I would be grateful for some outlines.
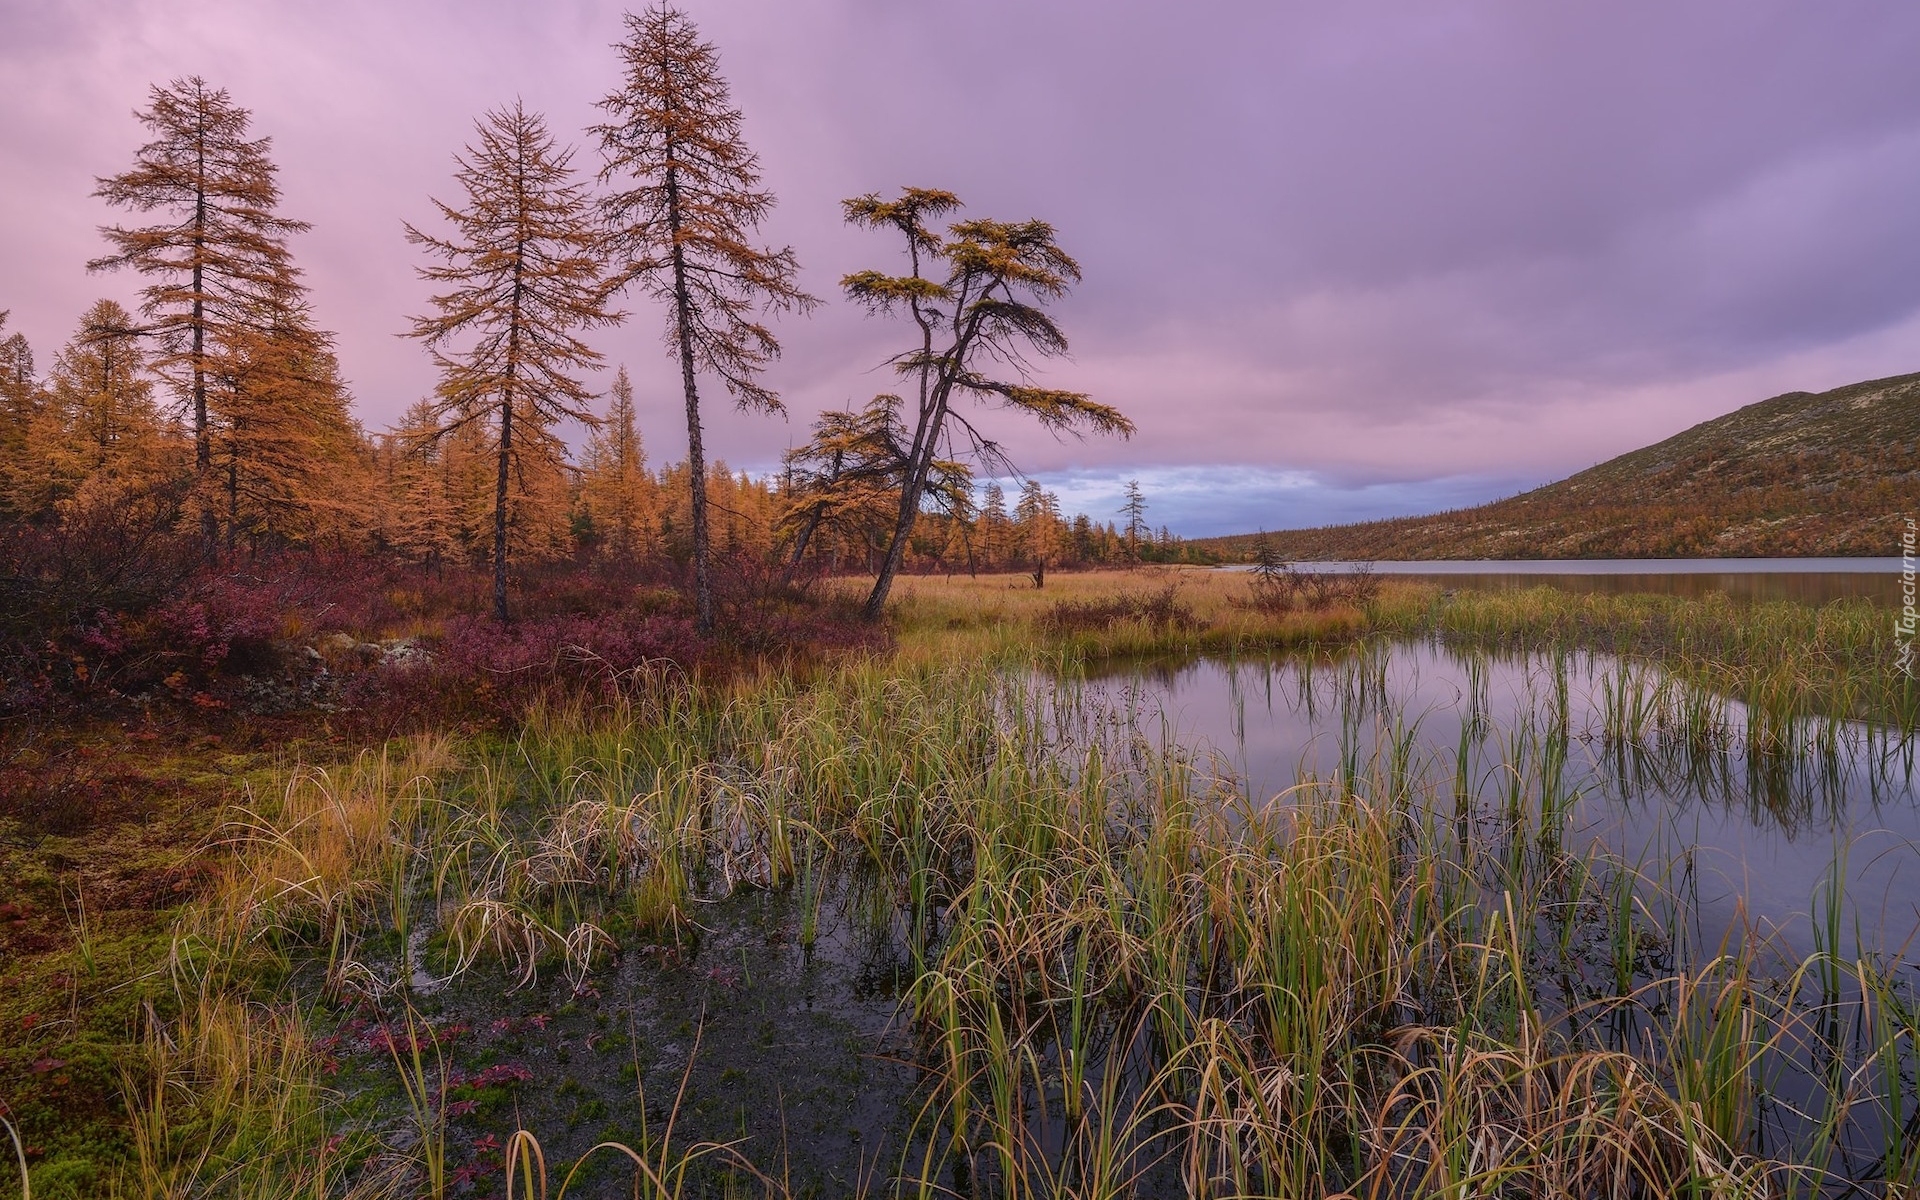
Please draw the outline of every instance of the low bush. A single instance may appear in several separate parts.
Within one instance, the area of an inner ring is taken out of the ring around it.
[[[710,655],[691,618],[680,614],[617,610],[589,616],[572,614],[529,618],[501,625],[486,617],[460,616],[448,620],[443,634],[394,647],[381,660],[345,677],[337,700],[348,723],[366,726],[369,732],[388,735],[450,724],[498,726],[512,723],[536,703],[567,700],[607,701],[664,673],[695,670]]]
[[[1194,611],[1177,597],[1179,585],[1176,581],[1156,590],[1077,601],[1062,601],[1051,606],[1040,615],[1037,624],[1044,633],[1054,634],[1106,631],[1126,622],[1138,622],[1156,630],[1187,630],[1199,628],[1203,623]]]
[[[1302,571],[1292,564],[1262,562],[1256,563],[1247,596],[1233,601],[1238,607],[1268,615],[1318,611],[1341,606],[1364,608],[1378,596],[1380,581],[1366,565],[1346,573]]]

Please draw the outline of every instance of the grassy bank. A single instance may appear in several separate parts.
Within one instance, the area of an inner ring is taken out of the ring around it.
[[[1506,649],[1577,648],[1647,661],[1781,718],[1828,715],[1874,721],[1912,732],[1920,721],[1920,684],[1899,671],[1896,633],[1889,609],[1861,599],[1816,606],[1787,602],[1736,603],[1717,593],[1700,600],[1653,594],[1573,593],[1547,587],[1508,592],[1445,591],[1433,586],[1404,585],[1387,589],[1371,613],[1373,630],[1385,635],[1438,636],[1454,644]]]
[[[1245,653],[1350,642],[1370,626],[1366,605],[1345,600],[1313,607],[1256,605],[1245,573],[1200,568],[1158,567],[1126,571],[1101,571],[1053,575],[1041,590],[1025,575],[903,578],[897,587],[896,627],[903,656],[936,660],[985,656],[1027,662],[1045,660],[1064,665],[1110,658],[1168,654]]]
[[[1911,696],[1870,683],[1877,634],[1866,614],[1547,594],[1444,596],[1434,589],[1388,588],[1366,605],[1280,611],[1248,605],[1243,575],[1056,576],[1043,592],[1002,579],[904,581],[895,652],[858,652],[800,678],[776,669],[700,685],[660,672],[575,703],[545,699],[511,737],[427,735],[258,777],[220,823],[215,873],[144,967],[152,1008],[125,1017],[126,1152],[102,1157],[87,1189],[42,1166],[34,1195],[497,1196],[542,1144],[570,1161],[605,1134],[589,1195],[800,1195],[812,1186],[777,1132],[814,1138],[812,1109],[729,1115],[727,1073],[761,1061],[747,1036],[703,1052],[741,1065],[702,1075],[698,1006],[660,1028],[685,1062],[663,1076],[645,1036],[607,1020],[615,988],[637,986],[730,1009],[770,1003],[749,979],[779,957],[884,963],[896,1037],[884,1054],[914,1068],[896,1112],[861,1140],[849,1195],[1716,1195],[1897,1194],[1920,1178],[1913,1071],[1920,1007],[1893,956],[1788,955],[1759,933],[1704,947],[1686,938],[1682,861],[1625,863],[1569,835],[1555,767],[1568,753],[1565,723],[1501,743],[1507,788],[1495,806],[1462,795],[1448,771],[1393,752],[1299,785],[1286,805],[1252,806],[1085,699],[1004,667],[1123,654],[1339,645],[1370,630],[1504,646],[1581,645],[1654,660],[1807,713],[1843,700],[1867,711]],[[628,1098],[578,1094],[557,1108],[541,1095],[616,1044],[634,1063],[603,1068]],[[745,943],[727,933],[740,898],[766,897],[774,917]]]
[[[1717,594],[1701,599],[1652,594],[1575,593],[1547,587],[1504,592],[1459,590],[1387,578],[1361,603],[1339,598],[1325,605],[1262,606],[1248,572],[1192,568],[1059,575],[1037,590],[1026,576],[903,579],[898,621],[903,652],[928,659],[981,657],[1069,666],[1107,659],[1204,654],[1228,655],[1349,644],[1361,636],[1438,637],[1451,644],[1499,650],[1577,649],[1611,654],[1654,665],[1727,697],[1746,702],[1778,722],[1825,716],[1870,720],[1910,732],[1920,725],[1920,684],[1899,672],[1896,632],[1886,608],[1860,599],[1815,606],[1785,601],[1739,603]]]

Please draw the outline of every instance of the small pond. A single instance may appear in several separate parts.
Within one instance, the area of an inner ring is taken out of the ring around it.
[[[1395,754],[1428,794],[1470,793],[1481,805],[1511,799],[1564,815],[1569,840],[1599,841],[1630,863],[1681,862],[1688,877],[1661,881],[1687,890],[1693,934],[1709,946],[1742,921],[1803,954],[1813,949],[1809,919],[1838,863],[1847,913],[1843,951],[1901,947],[1920,925],[1920,797],[1916,796],[1914,742],[1857,721],[1805,719],[1766,746],[1755,746],[1747,707],[1668,680],[1657,670],[1595,653],[1506,655],[1414,642],[1356,648],[1333,656],[1151,661],[1113,667],[1090,678],[1078,700],[1094,711],[1122,714],[1159,745],[1185,747],[1215,782],[1242,790],[1254,803],[1279,799],[1302,778],[1330,779],[1371,769]],[[1689,723],[1705,719],[1709,737],[1690,736]]]
[[[653,735],[636,725],[594,753],[575,748],[545,786],[529,773],[513,785],[521,823],[488,824],[485,803],[467,797],[435,819],[472,830],[439,854],[434,880],[498,862],[532,878],[566,846],[567,812],[597,805],[590,829],[653,842],[632,885],[591,870],[539,902],[570,950],[518,975],[507,952],[462,973],[388,935],[357,950],[368,978],[414,978],[405,1000],[433,1029],[442,1117],[457,1194],[498,1194],[505,1134],[535,1129],[553,1162],[572,1162],[598,1144],[710,1146],[680,1195],[1068,1195],[1088,1149],[1121,1139],[1100,1161],[1134,1174],[1137,1195],[1181,1195],[1189,1147],[1165,1065],[1186,1029],[1225,1031],[1284,991],[1242,984],[1343,919],[1336,907],[1273,938],[1265,960],[1234,961],[1209,938],[1202,876],[1165,888],[1138,865],[1205,858],[1165,832],[1192,829],[1229,846],[1300,813],[1410,813],[1391,853],[1460,869],[1468,899],[1440,920],[1475,929],[1515,928],[1512,959],[1539,973],[1539,1018],[1570,1046],[1646,1058],[1664,1095],[1690,1086],[1721,1014],[1773,1022],[1709,1095],[1732,1097],[1729,1142],[1784,1164],[1821,1160],[1835,1184],[1806,1194],[1881,1194],[1881,1146],[1909,1146],[1920,1010],[1911,1000],[1920,916],[1920,813],[1913,739],[1853,720],[1772,716],[1630,660],[1569,651],[1501,655],[1422,641],[1371,642],[1329,653],[1128,663],[1064,678],[985,671],[847,683],[847,695],[769,698],[763,725],[699,766],[662,738],[660,767],[630,745]],[[1169,968],[1170,992],[1058,982],[1106,971],[1089,936],[1114,908],[1192,899],[1194,917],[1163,942],[1141,936],[1131,971],[1164,945],[1213,949]],[[394,995],[342,1007],[320,1042],[341,1091],[394,1094]],[[1398,1029],[1448,1030],[1454,975],[1395,993],[1368,1026],[1345,1025],[1356,1062],[1378,1062]],[[1092,877],[1045,874],[1096,842],[1112,846],[1102,905],[1048,907]],[[643,933],[638,907],[662,877],[687,876],[677,934]],[[841,833],[800,832],[784,880],[767,877],[774,813]],[[575,1194],[616,1194],[632,1172],[603,1151]],[[591,920],[619,938],[577,971],[562,962]],[[1501,1038],[1522,1012],[1496,996],[1467,1015]],[[1020,859],[1019,886],[973,887],[993,860]],[[1280,877],[1272,845],[1245,859],[1249,888]],[[365,1131],[394,1145],[392,1100],[367,1109]],[[1737,996],[1690,1010],[1684,975]],[[1902,1027],[1865,1033],[1859,1015],[1897,1003]],[[1567,890],[1515,920],[1512,890]],[[998,958],[988,948],[1038,936],[1063,939]],[[1316,1183],[1351,1183],[1360,1168],[1334,1164]],[[1397,1152],[1381,1151],[1374,1179],[1395,1179]]]

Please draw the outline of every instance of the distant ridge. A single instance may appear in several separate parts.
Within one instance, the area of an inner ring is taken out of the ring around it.
[[[1664,557],[1897,556],[1904,517],[1920,518],[1920,373],[1858,383],[1818,394],[1792,392],[1756,403],[1519,496],[1452,512],[1266,534],[1276,551],[1289,558],[1378,560]],[[1240,534],[1193,543],[1228,558],[1245,558],[1257,534]]]

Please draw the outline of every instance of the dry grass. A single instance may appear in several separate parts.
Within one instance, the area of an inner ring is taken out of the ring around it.
[[[1254,580],[1246,573],[1194,567],[1156,566],[1052,575],[1044,589],[1035,589],[1028,575],[998,575],[902,578],[896,585],[893,614],[903,654],[911,658],[944,659],[972,657],[1075,660],[1188,653],[1232,653],[1349,641],[1365,632],[1369,624],[1366,612],[1347,601],[1280,612],[1255,606]],[[1048,629],[1049,615],[1066,609],[1116,606],[1135,609],[1135,616],[1096,628]],[[1169,621],[1154,619],[1155,605],[1171,588],[1171,599],[1188,619]]]

